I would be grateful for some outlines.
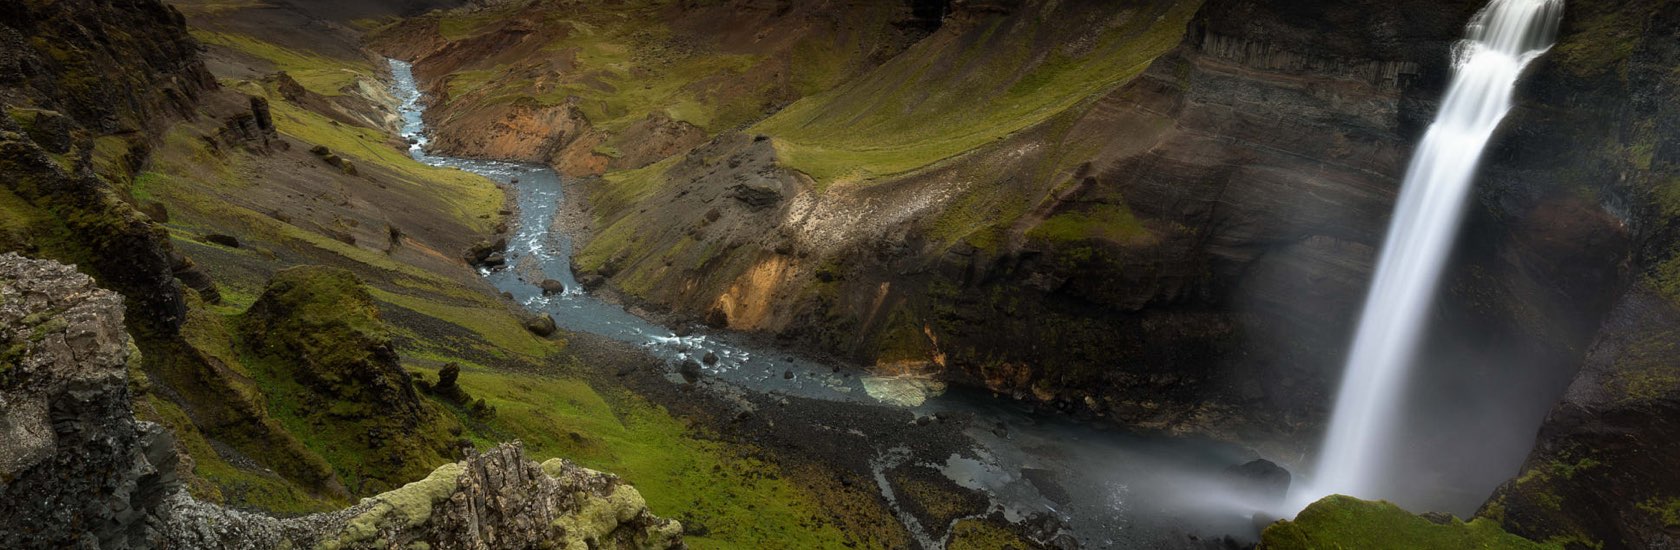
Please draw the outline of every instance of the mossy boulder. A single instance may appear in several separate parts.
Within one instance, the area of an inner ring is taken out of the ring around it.
[[[445,461],[451,442],[443,416],[419,396],[408,373],[401,367],[389,330],[380,317],[379,308],[362,281],[347,270],[319,266],[302,266],[279,271],[240,321],[240,333],[251,363],[276,383],[269,390],[270,405],[317,451],[330,461],[352,489],[362,493],[389,488],[424,475],[432,466]]]
[[[1295,519],[1276,522],[1264,530],[1259,548],[1266,550],[1306,550],[1356,548],[1374,550],[1464,549],[1468,548],[1537,550],[1562,548],[1561,544],[1536,542],[1505,532],[1496,522],[1478,518],[1467,523],[1454,517],[1441,522],[1408,512],[1389,502],[1363,500],[1341,495],[1332,495],[1316,502],[1300,512]]]

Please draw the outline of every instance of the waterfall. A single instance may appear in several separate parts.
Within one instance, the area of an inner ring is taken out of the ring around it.
[[[1441,107],[1411,161],[1346,365],[1331,423],[1313,480],[1294,500],[1300,507],[1330,493],[1367,498],[1382,498],[1384,459],[1393,447],[1408,372],[1438,284],[1462,220],[1476,167],[1491,136],[1510,108],[1515,85],[1525,65],[1551,47],[1562,15],[1564,0],[1493,0],[1468,23],[1466,37],[1454,50],[1455,75]]]

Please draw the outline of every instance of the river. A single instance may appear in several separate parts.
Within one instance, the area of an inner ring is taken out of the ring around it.
[[[882,472],[909,461],[936,469],[959,485],[985,493],[1011,522],[1042,514],[1057,519],[1062,534],[1077,540],[1082,548],[1186,548],[1217,547],[1220,536],[1251,542],[1256,534],[1250,514],[1264,508],[1230,495],[1225,469],[1257,458],[1253,451],[1218,441],[1132,433],[1030,412],[1017,403],[968,390],[937,391],[915,381],[873,378],[795,352],[757,347],[738,334],[700,329],[684,336],[583,291],[571,270],[572,241],[555,223],[567,190],[557,173],[545,166],[427,154],[422,98],[408,63],[390,60],[395,96],[401,100],[402,136],[411,140],[410,156],[424,163],[470,171],[509,186],[515,194],[518,207],[506,248],[507,268],[480,270],[487,281],[533,312],[550,314],[563,330],[592,333],[635,345],[668,362],[667,378],[675,385],[685,382],[676,365],[714,353],[717,362],[703,365],[705,376],[753,392],[908,409],[921,417],[958,412],[976,419],[964,433],[974,442],[969,456],[911,457],[901,448],[878,448],[872,464],[884,498],[900,509]],[[943,548],[944,542],[901,510],[895,510],[924,547]],[[565,292],[546,296],[537,283],[550,278],[565,283]]]

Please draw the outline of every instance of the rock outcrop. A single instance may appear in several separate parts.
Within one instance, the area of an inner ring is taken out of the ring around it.
[[[138,358],[123,327],[122,297],[96,287],[92,279],[63,264],[0,254],[0,479],[0,547],[11,548],[413,548],[550,548],[682,548],[681,525],[652,516],[637,491],[616,478],[557,459],[539,465],[525,458],[518,443],[499,446],[437,469],[424,479],[366,499],[345,510],[284,520],[228,509],[189,498],[175,474],[178,459],[172,437],[159,425],[134,419],[128,381]]]
[[[91,278],[65,265],[0,254],[0,403],[0,524],[0,548],[150,548],[161,528],[160,510],[176,487],[174,443],[160,426],[135,420],[129,403],[128,374],[140,360],[124,331],[122,297],[96,287]]]
[[[238,332],[253,362],[286,382],[263,390],[269,395],[283,395],[290,416],[300,417],[316,427],[317,437],[329,439],[333,446],[361,458],[351,463],[338,466],[353,494],[367,494],[391,487],[424,473],[424,468],[449,456],[455,443],[442,424],[446,416],[419,396],[407,371],[402,368],[388,327],[379,316],[379,307],[361,280],[348,270],[318,266],[298,266],[276,272],[263,293],[242,316]]]

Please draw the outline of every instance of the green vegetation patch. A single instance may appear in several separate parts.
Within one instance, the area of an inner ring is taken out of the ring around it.
[[[1366,501],[1340,495],[1332,495],[1316,502],[1301,512],[1294,520],[1281,521],[1263,530],[1261,546],[1267,550],[1329,550],[1333,549],[1406,550],[1435,549],[1562,549],[1563,545],[1555,543],[1538,543],[1506,532],[1492,520],[1480,518],[1467,522],[1454,518],[1446,524],[1438,524],[1386,502]]]
[[[1664,525],[1671,528],[1680,527],[1680,498],[1669,498],[1665,499],[1653,498],[1639,504],[1639,508],[1654,515]]]
[[[473,436],[484,447],[502,439],[521,438],[529,454],[540,461],[558,457],[570,459],[583,466],[620,475],[640,491],[655,514],[680,520],[691,530],[686,542],[693,548],[839,548],[846,536],[824,519],[820,503],[785,479],[778,468],[748,455],[746,449],[700,438],[686,425],[662,409],[620,389],[605,393],[580,380],[506,373],[469,365],[460,372],[458,386],[496,409],[496,415],[480,424]],[[432,369],[414,369],[436,378]]]
[[[1061,213],[1051,217],[1029,231],[1027,236],[1054,242],[1073,242],[1096,239],[1125,244],[1139,243],[1149,239],[1150,233],[1125,205],[1100,204],[1088,209]]]
[[[1077,51],[1061,33],[1078,31],[1053,15],[1027,14],[992,24],[1014,26],[1001,33],[992,28],[979,28],[957,39],[924,41],[873,71],[827,92],[802,99],[756,126],[755,130],[773,136],[782,162],[813,177],[821,187],[842,182],[857,182],[914,171],[979,147],[1046,120],[1138,75],[1158,56],[1178,43],[1198,3],[1189,1],[1158,9],[1129,10],[1102,26],[1093,46]]]
[[[272,413],[310,448],[327,460],[355,493],[367,494],[383,491],[423,475],[446,460],[458,425],[452,418],[440,415],[436,405],[419,398],[406,371],[401,368],[388,330],[380,318],[378,306],[363,283],[347,270],[303,265],[277,272],[266,291],[240,319],[240,338],[245,346],[246,364],[261,383]]]
[[[306,89],[327,96],[343,95],[345,88],[352,86],[359,78],[365,78],[373,74],[373,67],[365,63],[332,58],[308,52],[291,49],[243,35],[194,29],[190,34],[205,44],[222,47],[272,63],[278,69],[286,72]]]

